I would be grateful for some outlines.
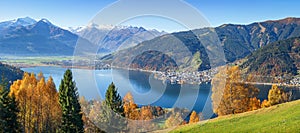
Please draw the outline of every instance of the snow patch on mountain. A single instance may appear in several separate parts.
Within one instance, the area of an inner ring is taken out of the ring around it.
[[[0,23],[0,28],[16,27],[19,26],[26,26],[35,24],[37,21],[29,17],[24,17],[26,18],[20,18],[7,21],[1,22]]]

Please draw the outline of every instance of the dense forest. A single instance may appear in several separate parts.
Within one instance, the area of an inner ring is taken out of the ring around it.
[[[300,67],[300,59],[299,55],[300,49],[300,37],[295,37],[297,38],[292,38],[285,40],[280,41],[269,44],[254,52],[246,58],[248,60],[242,64],[242,68],[247,68],[248,72],[253,74],[265,76],[279,76],[290,77],[294,76],[298,74],[297,71]]]
[[[14,80],[21,79],[22,77],[24,72],[18,68],[5,64],[4,64],[0,62],[0,73],[1,71],[0,75],[3,77],[0,79],[0,81],[2,81],[4,77],[8,82],[16,81]]]

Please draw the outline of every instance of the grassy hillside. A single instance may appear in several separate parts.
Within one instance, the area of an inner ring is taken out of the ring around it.
[[[195,124],[184,126],[179,127],[171,132],[194,132],[199,133],[210,132],[208,133],[214,132],[218,133],[227,132],[237,132],[235,133],[245,132],[291,132],[291,133],[300,131],[300,125],[299,127],[300,119],[300,100],[296,101],[273,106],[269,108],[265,108],[258,110],[250,112],[240,114],[221,117],[211,120],[207,122],[202,122]]]

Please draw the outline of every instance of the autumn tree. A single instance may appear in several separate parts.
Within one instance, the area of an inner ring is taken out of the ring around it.
[[[9,91],[7,87],[7,84],[1,84],[0,87],[0,132],[6,133],[10,132],[11,133],[16,133],[21,132],[21,126],[18,120],[18,114],[19,112],[17,103],[14,95],[10,96],[9,95]],[[3,83],[6,81],[2,80]]]
[[[262,109],[263,108],[266,107],[270,107],[271,106],[269,101],[268,100],[264,100],[261,104]]]
[[[199,117],[195,111],[191,111],[193,112],[191,113],[189,123],[195,123],[199,122]]]
[[[153,122],[154,116],[155,118],[154,113],[154,109],[152,106],[148,105],[147,106],[143,106],[139,109],[138,113],[139,111],[138,121],[136,121],[135,125],[138,129],[139,130],[134,129],[137,130],[134,132],[147,132],[152,131],[156,129],[157,129],[157,128]],[[135,128],[130,128],[133,129]]]
[[[41,132],[46,129],[43,128],[43,127],[45,123],[44,124],[45,115],[43,115],[44,109],[45,109],[44,107],[46,106],[43,100],[43,95],[42,95],[44,91],[46,83],[45,84],[45,80],[44,77],[41,77],[41,79],[37,80],[37,83],[35,91],[33,94],[32,100],[33,98],[33,104],[35,105],[34,112],[35,110],[34,114],[36,114],[36,118],[37,118],[35,122],[34,121],[34,126],[35,126],[37,131]]]
[[[50,76],[46,84],[45,79],[42,73],[38,74],[37,78],[33,73],[29,74],[30,73],[24,73],[22,80],[18,80],[13,83],[10,88],[10,96],[14,95],[18,103],[19,111],[18,116],[20,117],[20,121],[24,132],[56,132],[60,125],[61,111],[58,101],[58,94],[55,87],[54,82]]]
[[[249,109],[249,111],[256,110],[260,108],[261,108],[261,104],[260,100],[255,97],[254,98],[250,98]]]
[[[79,97],[76,85],[74,80],[73,82],[73,78],[71,70],[66,70],[66,71],[59,87],[59,101],[62,111],[62,120],[61,131],[67,133],[83,133],[84,131],[84,127],[82,117],[81,107],[79,103]]]
[[[271,89],[269,90],[268,99],[269,102],[271,106],[274,105],[286,102],[288,100],[287,95],[282,89],[279,89],[277,85],[273,84]]]
[[[130,130],[130,132],[146,132],[150,130],[148,129],[153,129],[152,123],[151,120],[153,117],[152,112],[153,114],[153,112],[150,107],[144,107],[138,108],[137,104],[135,104],[134,99],[131,93],[129,92],[124,96],[123,101],[124,114],[126,118],[129,118],[128,123],[127,125]]]
[[[61,122],[62,112],[61,107],[59,103],[59,95],[58,93],[52,77],[50,76],[47,81],[44,89],[43,90],[44,94],[42,99],[44,99],[43,106],[43,112],[44,124],[43,124],[45,131],[52,131],[54,132],[59,130],[59,127]]]
[[[129,92],[124,96],[123,101],[123,108],[125,117],[127,117],[127,118],[135,120],[138,119],[137,110],[136,111],[137,107],[137,106],[134,101],[132,94]]]
[[[140,120],[149,120],[153,119],[153,111],[151,110],[151,106],[143,106],[142,108],[141,106],[140,113],[141,113],[140,116]]]
[[[184,120],[181,115],[180,112],[177,112],[173,113],[169,116],[165,122],[165,127],[168,128],[180,125],[183,121],[184,123]]]
[[[214,112],[220,116],[223,115],[240,113],[248,111],[251,105],[250,104],[250,99],[256,97],[257,97],[259,90],[252,85],[250,84],[246,84],[242,77],[241,78],[241,73],[238,66],[232,66],[234,67],[229,67],[220,71],[214,78],[212,82],[212,94],[213,108]]]

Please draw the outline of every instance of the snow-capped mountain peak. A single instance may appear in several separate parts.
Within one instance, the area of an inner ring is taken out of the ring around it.
[[[39,21],[42,22],[46,23],[50,25],[52,25],[52,23],[48,20],[44,18]]]
[[[132,28],[132,26],[116,25],[108,24],[100,24],[92,23],[92,22],[88,24],[86,28],[95,28],[99,30],[111,30],[115,29],[113,30],[118,30],[123,29]]]
[[[80,32],[81,31],[87,27],[83,26],[80,26],[78,27],[71,27],[63,28],[70,31],[71,31],[71,32],[76,34]]]
[[[37,21],[29,17],[24,17],[26,18],[20,18],[12,20],[6,21],[0,23],[0,27],[11,27],[22,26],[26,26],[31,25],[37,22]]]
[[[110,30],[114,28],[114,26],[112,25],[100,25],[93,23],[89,23],[86,28],[95,28],[101,30]]]
[[[18,18],[16,22],[17,23],[24,26],[24,25],[28,26],[26,25],[31,25],[37,22],[37,21],[29,17],[24,17],[26,18]]]

